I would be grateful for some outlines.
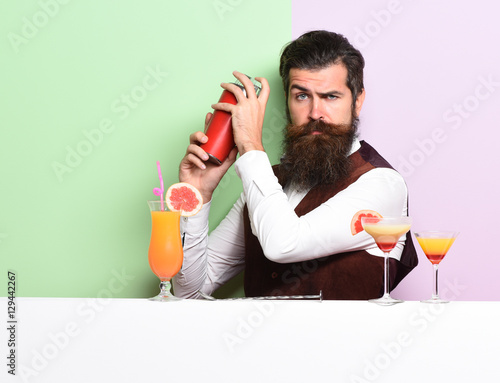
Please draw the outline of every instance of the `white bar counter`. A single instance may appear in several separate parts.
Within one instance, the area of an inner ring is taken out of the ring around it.
[[[0,337],[2,350],[1,382],[41,382],[45,383],[72,382],[253,382],[477,382],[500,381],[500,302],[452,302],[442,306],[409,301],[388,308],[363,301],[206,301],[188,300],[170,303],[154,302],[142,299],[22,298],[15,298],[15,323],[8,323],[8,298],[0,298],[5,328]],[[15,344],[15,377],[8,372],[13,340]]]

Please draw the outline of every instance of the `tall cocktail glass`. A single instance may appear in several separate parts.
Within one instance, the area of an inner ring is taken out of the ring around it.
[[[440,263],[447,253],[454,242],[459,233],[452,231],[421,231],[414,234],[426,256],[432,264],[434,272],[433,273],[433,292],[431,298],[421,302],[428,303],[448,303],[449,301],[441,299],[438,292],[438,268]]]
[[[151,236],[148,253],[148,258],[150,267],[153,272],[160,280],[160,292],[157,296],[149,299],[157,301],[172,301],[181,300],[171,293],[171,278],[177,274],[181,268],[183,261],[183,251],[180,230],[180,212],[175,212],[166,210],[162,210],[162,203],[159,201],[148,201],[151,214],[152,224]]]
[[[401,236],[408,232],[411,226],[411,218],[406,216],[399,217],[386,217],[382,218],[374,217],[362,217],[361,220],[363,228],[367,233],[373,237],[377,245],[384,254],[384,292],[381,298],[372,299],[369,301],[382,305],[391,305],[403,302],[402,300],[391,298],[389,291],[389,257],[390,253],[394,248],[398,242]]]

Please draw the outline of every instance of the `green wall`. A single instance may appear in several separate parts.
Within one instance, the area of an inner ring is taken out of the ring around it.
[[[177,181],[177,166],[185,151],[190,133],[202,129],[205,115],[221,93],[220,82],[232,80],[231,72],[236,69],[250,75],[268,77],[272,90],[265,123],[264,143],[272,161],[278,160],[283,119],[283,96],[277,69],[281,47],[291,39],[291,0],[149,1],[96,1],[41,0],[3,3],[0,7],[1,97],[0,168],[0,267],[4,288],[0,289],[2,297],[7,294],[7,269],[16,271],[17,296],[81,297],[147,297],[156,294],[158,283],[147,262],[150,218],[146,200],[154,198],[152,189],[159,186],[155,161],[160,160],[166,187]],[[240,180],[231,168],[214,197],[211,229],[221,220],[241,191]],[[241,295],[240,279],[218,294]]]

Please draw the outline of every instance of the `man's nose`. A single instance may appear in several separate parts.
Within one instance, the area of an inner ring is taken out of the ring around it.
[[[317,120],[324,119],[324,111],[321,104],[321,101],[316,99],[311,104],[311,110],[310,108],[309,118],[312,120]]]

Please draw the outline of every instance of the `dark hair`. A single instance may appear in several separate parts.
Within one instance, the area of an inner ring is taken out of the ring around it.
[[[346,68],[348,72],[347,81],[347,85],[351,92],[354,105],[358,96],[362,91],[364,87],[363,80],[363,70],[365,63],[363,56],[344,36],[336,33],[323,30],[318,30],[305,33],[301,36],[284,47],[281,55],[280,64],[280,75],[282,79],[286,97],[288,100],[289,82],[289,75],[290,69],[295,68],[309,70],[313,70],[322,69],[334,64],[342,63]]]

